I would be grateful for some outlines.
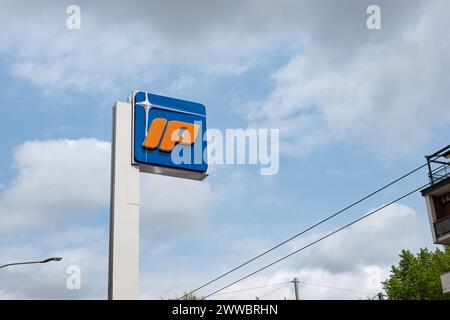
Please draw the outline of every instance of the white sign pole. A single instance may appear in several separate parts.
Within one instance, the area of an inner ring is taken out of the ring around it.
[[[131,165],[132,131],[132,103],[117,102],[113,108],[113,126],[111,172],[110,228],[109,257],[108,299],[139,299],[139,211],[140,207],[139,196],[139,167]]]

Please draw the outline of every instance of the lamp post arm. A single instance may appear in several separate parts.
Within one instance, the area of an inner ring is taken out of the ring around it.
[[[58,262],[62,260],[62,258],[60,257],[52,257],[42,260],[36,261],[18,262],[14,263],[10,263],[2,265],[0,265],[0,269],[3,268],[11,266],[19,265],[38,264],[48,263],[49,262],[54,261]]]
[[[37,264],[42,262],[40,261],[31,261],[27,262],[23,262],[15,263],[11,263],[3,265],[0,265],[0,269],[3,268],[16,265],[20,265],[33,264]]]

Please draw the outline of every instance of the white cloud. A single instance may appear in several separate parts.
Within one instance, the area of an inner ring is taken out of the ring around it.
[[[418,248],[431,244],[431,239],[428,226],[417,215],[412,208],[402,204],[394,204],[340,232],[321,242],[312,248],[305,257],[309,266],[325,268],[331,272],[349,271],[366,266],[375,265],[386,266],[391,265],[402,249],[418,250]]]
[[[423,143],[433,136],[433,127],[448,125],[450,114],[445,104],[448,99],[448,33],[447,4],[443,2],[419,2],[381,1],[384,28],[378,33],[369,33],[365,28],[365,1],[334,2],[288,1],[284,2],[234,1],[219,3],[197,2],[199,10],[190,10],[192,5],[177,3],[177,10],[173,10],[174,3],[157,6],[159,2],[126,6],[112,4],[101,10],[94,4],[82,3],[82,30],[74,31],[65,30],[65,6],[52,3],[27,4],[28,11],[15,1],[4,2],[9,9],[0,12],[0,19],[11,28],[0,35],[0,51],[13,75],[47,91],[64,92],[74,90],[85,92],[109,91],[131,85],[146,85],[171,68],[210,74],[241,74],[253,66],[254,60],[265,56],[267,52],[282,50],[288,42],[296,52],[288,64],[273,75],[275,88],[256,113],[249,114],[250,123],[259,125],[281,127],[286,150],[296,155],[336,141],[367,146],[372,150],[404,152]],[[0,233],[19,236],[21,230],[41,231],[68,223],[74,218],[89,217],[100,209],[107,210],[109,199],[109,143],[93,139],[33,141],[17,147],[14,158],[17,174],[13,181],[0,190]],[[243,287],[290,280],[297,274],[303,281],[345,288],[367,290],[367,270],[378,265],[384,274],[402,247],[414,248],[428,244],[428,226],[423,226],[409,207],[395,206],[395,210],[376,216],[372,222],[354,227],[310,250],[299,264],[293,262],[272,276],[259,277],[243,283]],[[142,178],[142,233],[157,236],[194,230],[207,219],[208,200],[214,195],[207,181],[201,184],[154,176]],[[76,227],[53,233],[43,240],[46,245],[57,243],[67,249],[51,251],[63,254],[69,262],[102,260],[96,265],[85,265],[95,290],[82,293],[84,297],[103,297],[105,285],[105,247],[90,247],[85,242],[105,242],[105,232],[97,228]],[[8,273],[1,280],[0,297],[55,297],[50,293],[41,291],[44,285],[65,297],[63,268],[52,283],[53,273]],[[144,276],[146,283],[155,284],[150,294],[143,286],[143,296],[152,296],[156,292],[180,289],[179,278]],[[300,294],[306,298],[326,298],[343,297],[339,291],[305,285]],[[3,247],[1,256],[13,260],[38,253],[33,245],[23,247],[17,244],[7,250]],[[196,83],[187,75],[173,83],[172,90],[186,90]],[[237,251],[254,252],[247,247],[261,243],[245,238],[240,244],[232,240]],[[205,274],[199,269],[200,274],[183,276],[184,283],[193,284]],[[293,293],[286,286],[279,297]],[[232,187],[238,191],[247,186],[237,183]],[[32,289],[13,287],[18,283],[26,284]],[[226,190],[218,190],[224,195],[230,197]],[[63,265],[44,266],[58,269]]]
[[[13,262],[39,260],[52,256],[64,257],[61,262],[51,262],[44,264],[37,264],[21,266],[14,266],[3,269],[0,275],[0,299],[106,299],[107,287],[107,238],[105,230],[94,227],[80,226],[74,225],[60,232],[48,233],[33,238],[32,244],[22,244],[16,243],[0,246],[2,262]],[[81,288],[77,290],[69,290],[66,284],[70,275],[67,271],[69,266],[79,266]]]
[[[240,75],[272,58],[273,53],[291,54],[289,62],[272,75],[274,89],[261,101],[250,103],[257,106],[248,115],[249,125],[281,128],[282,147],[285,153],[297,156],[334,143],[362,147],[385,156],[403,156],[429,142],[436,130],[450,123],[450,110],[447,106],[449,81],[446,71],[450,63],[447,51],[449,35],[438,31],[448,29],[448,3],[444,1],[378,1],[382,11],[382,30],[370,31],[366,28],[366,9],[371,1],[346,1],[342,4],[334,1],[263,1],[247,0],[212,5],[207,1],[197,1],[193,4],[149,2],[135,2],[124,10],[123,4],[100,5],[81,1],[82,27],[77,31],[65,29],[65,6],[48,1],[30,5],[26,11],[12,1],[8,2],[9,11],[0,13],[0,19],[12,29],[0,36],[0,48],[12,75],[29,81],[47,93],[75,92],[122,95],[125,83],[135,88],[159,86],[158,90],[184,94],[207,79],[226,74]],[[238,101],[244,105],[249,101]]]
[[[109,144],[95,139],[75,140],[60,140],[28,142],[17,148],[14,157],[18,174],[13,183],[7,185],[0,198],[0,208],[8,207],[8,211],[2,210],[3,232],[26,229],[42,230],[41,221],[56,220],[48,208],[65,208],[72,216],[87,208],[104,205],[108,202]],[[380,282],[387,276],[390,264],[394,264],[401,249],[416,249],[430,244],[428,228],[411,208],[401,204],[397,204],[311,248],[308,252],[281,265],[274,274],[268,276],[260,275],[227,290],[233,290],[291,280],[296,275],[304,282],[366,292],[378,292],[378,288],[369,287],[370,271],[378,267]],[[27,257],[39,258],[50,253],[64,256],[64,265],[45,265],[37,272],[21,268],[8,271],[2,284],[0,292],[2,298],[54,298],[58,297],[77,298],[103,298],[106,293],[106,266],[107,238],[104,228],[72,225],[35,239],[33,244],[22,245],[18,243],[6,244],[0,250],[5,260],[14,261]],[[158,236],[195,230],[204,221],[207,210],[206,198],[211,198],[211,190],[207,183],[166,178],[154,175],[142,178],[142,218],[143,234]],[[178,279],[166,279],[160,275],[142,274],[142,296],[155,298],[180,294],[180,283],[194,287],[206,272],[199,270],[199,274],[184,275]],[[366,298],[367,294],[351,292],[305,284],[301,288],[302,299]],[[80,265],[85,274],[84,291],[68,291],[65,286],[67,275],[64,268],[70,264]],[[231,232],[229,241],[243,254],[262,251],[251,248],[261,244],[261,239],[254,241],[248,237],[239,243]],[[269,292],[259,290],[231,295],[225,298],[251,298]],[[286,287],[265,298],[292,298],[292,288]],[[77,177],[96,176],[88,184]],[[31,195],[24,201],[19,195],[24,192]],[[51,248],[51,251],[36,250],[37,242],[41,248]],[[219,240],[222,246],[228,245],[222,235]],[[299,240],[291,249],[304,244]],[[25,283],[19,287],[13,287],[16,282]],[[48,287],[44,292],[41,288],[46,282]],[[316,234],[307,238],[312,239],[322,234]],[[15,218],[10,220],[11,211]],[[95,186],[88,185],[95,180]],[[162,281],[155,282],[155,276]],[[144,285],[151,282],[152,286]]]
[[[167,234],[173,234],[196,231],[199,226],[206,224],[208,218],[207,209],[210,203],[214,202],[213,194],[210,185],[207,181],[201,182],[176,178],[172,178],[155,175],[143,175],[141,178],[142,185],[141,190],[141,218],[143,235],[151,237],[162,237],[167,239]]]
[[[184,92],[191,87],[192,87],[195,81],[195,79],[193,77],[189,76],[181,76],[181,77],[173,82],[172,83],[169,88],[170,91],[176,93],[182,93]]]
[[[69,30],[65,28],[66,16],[64,4],[56,4],[52,2],[43,2],[38,5],[29,4],[26,11],[15,3],[2,4],[10,6],[8,12],[0,12],[2,22],[11,26],[9,32],[0,34],[0,50],[9,63],[8,71],[14,76],[29,81],[46,93],[58,93],[72,91],[87,93],[100,93],[117,94],[123,89],[124,82],[133,87],[147,86],[174,67],[190,68],[191,71],[201,70],[206,74],[240,74],[247,70],[248,61],[240,61],[243,55],[248,56],[247,50],[253,51],[253,46],[248,44],[244,50],[238,49],[236,37],[204,37],[197,32],[180,36],[172,33],[162,32],[159,25],[153,25],[154,21],[162,18],[162,13],[157,13],[157,6],[170,17],[174,12],[168,12],[157,3],[153,3],[149,11],[141,9],[148,4],[135,3],[135,7],[127,5],[125,11],[122,5],[109,4],[105,6],[91,3],[80,3],[81,11],[81,30]],[[179,90],[192,84],[187,76],[183,81],[172,84],[172,90]],[[191,19],[185,27],[194,27]],[[177,17],[177,25],[181,24],[181,18]],[[227,51],[228,47],[234,47],[234,51]],[[152,13],[152,19],[148,17],[147,12]],[[163,18],[161,22],[166,24],[168,20]],[[176,28],[186,33],[186,29]],[[197,10],[190,11],[193,15]],[[186,41],[189,36],[192,41]],[[141,15],[146,12],[145,18]],[[258,43],[253,44],[260,47]]]
[[[104,217],[109,205],[110,143],[94,139],[84,139],[74,140],[60,139],[62,140],[30,141],[16,147],[14,154],[14,166],[17,171],[16,177],[0,192],[0,235],[2,239],[0,247],[1,263],[38,259],[53,255],[63,257],[63,262],[59,264],[50,264],[34,266],[30,268],[16,267],[7,270],[0,275],[0,298],[6,299],[13,298],[97,298],[102,299],[106,297],[107,272],[107,229],[96,225],[92,218]],[[185,180],[154,175],[141,175],[141,231],[144,243],[150,236],[152,245],[147,247],[167,250],[167,239],[194,231],[207,221],[207,206],[213,198],[209,183]],[[82,290],[67,290],[66,285],[67,276],[66,268],[73,264],[80,266],[82,273]]]
[[[17,176],[0,192],[0,216],[2,220],[0,227],[0,233],[10,233],[28,229],[43,230],[57,226],[62,223],[69,223],[75,218],[89,217],[103,209],[107,211],[109,207],[110,153],[110,143],[92,139],[66,140],[29,141],[16,148],[14,155],[14,166],[17,170]],[[153,175],[143,175],[141,193],[141,217],[143,234],[157,235],[192,231],[206,219],[207,206],[212,197],[208,181],[202,183]]]
[[[26,79],[47,93],[77,90],[83,92],[102,92],[117,93],[123,81],[139,84],[145,83],[154,77],[153,73],[144,71],[155,67],[155,49],[156,35],[152,43],[143,41],[142,34],[132,27],[123,27],[120,33],[102,31],[100,26],[85,27],[78,31],[70,31],[59,28],[57,24],[47,24],[45,28],[49,33],[44,35],[35,30],[29,24],[30,31],[27,37],[14,38],[14,34],[6,41],[12,50],[16,50],[18,56],[11,62],[10,71],[14,76]],[[92,33],[97,33],[97,37],[90,37]],[[41,41],[36,41],[37,37]]]
[[[290,281],[295,277],[304,283],[300,285],[300,294],[302,299],[364,299],[382,291],[381,282],[389,276],[390,266],[398,262],[398,256],[403,248],[415,252],[418,248],[432,245],[428,225],[423,222],[411,208],[403,204],[394,204],[376,214],[313,246],[305,252],[292,257],[282,263],[225,290],[226,292]],[[218,299],[253,299],[281,286],[270,287],[215,296]],[[302,238],[278,253],[278,257],[301,247],[327,232],[310,235]],[[281,299],[285,297],[293,299],[293,285],[289,285],[267,296],[266,299]],[[257,269],[253,263],[251,270]],[[213,285],[207,291],[212,292]],[[224,284],[232,281],[226,280]]]
[[[281,300],[285,298],[292,301],[295,297],[293,283],[285,284],[287,282],[292,282],[295,276],[300,281],[299,288],[300,300],[331,300],[335,299],[344,300],[349,300],[373,298],[376,293],[383,291],[378,288],[367,288],[367,284],[368,275],[361,269],[350,272],[335,274],[320,268],[303,268],[298,271],[285,271],[281,270],[268,277],[261,276],[249,279],[224,291],[223,293],[229,292],[229,294],[220,294],[211,296],[211,299],[253,299],[257,296],[262,300]],[[388,274],[387,269],[380,269],[381,279]],[[249,288],[258,288],[253,290],[245,290]]]
[[[450,24],[446,14],[449,8],[447,1],[436,1],[425,6],[420,17],[411,16],[411,24],[378,42],[362,42],[351,51],[328,50],[326,46],[311,40],[305,44],[304,52],[297,54],[283,67],[273,74],[274,88],[267,99],[257,106],[249,115],[250,122],[257,125],[281,128],[280,134],[286,151],[296,155],[308,153],[318,148],[337,142],[359,146],[369,150],[397,156],[403,155],[415,150],[433,137],[434,130],[448,125],[450,121],[450,109],[447,104],[450,97],[448,89],[450,81],[446,71],[450,66],[450,59],[446,49],[450,43],[450,35],[437,30],[449,30]],[[367,32],[366,37],[371,37],[371,33]]]
[[[75,90],[83,92],[106,92],[116,91],[123,87],[123,83],[148,86],[161,75],[176,69],[207,75],[242,74],[269,52],[285,49],[289,46],[297,47],[309,38],[322,45],[351,51],[358,42],[366,42],[365,21],[367,5],[361,1],[347,1],[345,5],[331,1],[319,2],[287,0],[283,1],[263,1],[249,0],[214,3],[207,1],[196,1],[185,3],[178,1],[131,1],[125,5],[119,2],[106,5],[85,1],[77,2],[81,9],[81,30],[70,30],[66,29],[66,4],[47,1],[27,4],[27,10],[23,10],[23,5],[14,1],[2,1],[9,10],[0,12],[0,19],[10,30],[0,35],[0,48],[11,63],[10,72],[17,77],[25,79],[47,92],[63,92]],[[408,7],[399,5],[400,2],[379,0],[384,10],[383,21],[394,30],[416,16],[417,1],[411,1]],[[383,33],[384,37],[390,37],[389,33]]]
[[[108,202],[108,192],[110,153],[110,143],[93,139],[81,139],[79,140],[64,140],[30,141],[19,146],[14,153],[14,165],[17,171],[16,178],[0,193],[0,214],[2,221],[0,228],[0,233],[9,233],[29,229],[39,229],[43,230],[53,227],[59,223],[69,221],[75,217],[81,217],[105,207]]]

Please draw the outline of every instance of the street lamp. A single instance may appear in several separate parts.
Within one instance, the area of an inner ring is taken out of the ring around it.
[[[37,261],[35,261],[21,262],[5,264],[6,265],[0,265],[0,269],[5,267],[17,265],[35,264],[39,264],[46,263],[53,261],[58,262],[62,260],[62,257],[51,257],[43,260]]]

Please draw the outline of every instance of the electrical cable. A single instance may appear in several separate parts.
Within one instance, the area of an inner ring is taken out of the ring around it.
[[[287,282],[283,282],[266,285],[256,287],[240,289],[239,290],[229,291],[221,293],[216,294],[213,296],[225,295],[235,293],[252,290],[264,288],[279,285],[284,284],[288,284],[292,281],[285,281]]]
[[[269,264],[264,266],[249,274],[209,294],[203,297],[202,299],[205,299],[212,295],[217,293],[225,289],[258,273],[276,264],[294,255],[299,252],[304,250],[317,243],[337,233],[358,222],[367,218],[372,215],[399,201],[424,188],[431,183],[428,183],[407,193],[402,196],[397,198],[389,203],[384,205],[353,221],[327,234],[312,242],[307,245],[300,248],[283,257],[276,260]]]
[[[289,285],[291,284],[289,283],[287,284],[286,284],[280,287],[270,291],[260,296],[258,296],[258,298],[262,298],[271,294],[284,288]]]
[[[301,281],[299,281],[299,283],[307,285],[309,285],[326,288],[330,289],[334,289],[344,291],[352,292],[356,293],[360,293],[372,295],[377,295],[378,293],[369,292],[358,290],[343,288],[335,287],[324,285],[313,283]]]
[[[185,297],[215,282],[237,270],[262,257],[278,248],[287,243],[297,238],[307,232],[313,229],[344,212],[380,192],[421,169],[428,165],[426,163],[412,170],[398,178],[383,186],[379,188],[373,192],[363,197],[342,209],[325,218],[309,227],[296,234],[263,252],[241,264],[207,282],[182,296],[179,300],[181,300]]]

